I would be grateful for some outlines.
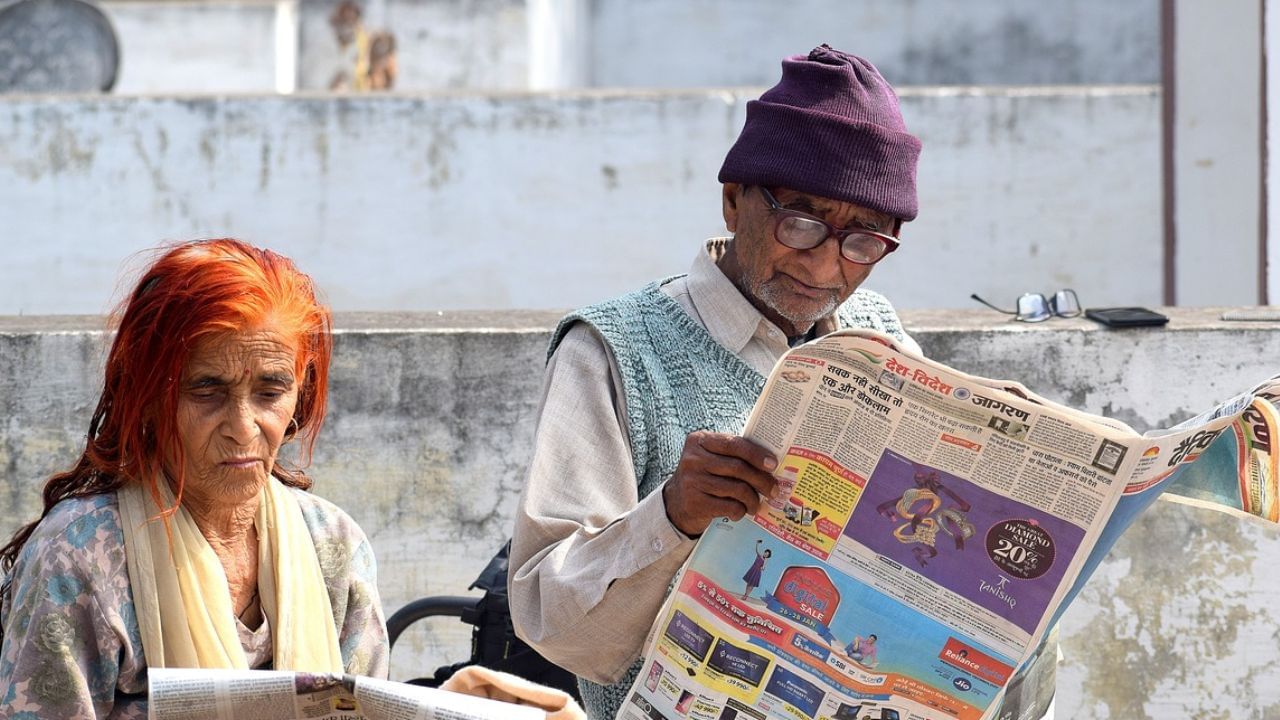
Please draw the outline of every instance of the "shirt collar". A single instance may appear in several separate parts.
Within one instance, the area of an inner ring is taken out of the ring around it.
[[[716,263],[728,248],[731,238],[713,238],[697,253],[686,281],[690,299],[708,332],[719,344],[737,354],[757,335],[766,336],[770,330],[777,330],[776,326],[759,312],[720,269]],[[824,335],[839,327],[833,314],[818,321],[815,328],[817,337]]]

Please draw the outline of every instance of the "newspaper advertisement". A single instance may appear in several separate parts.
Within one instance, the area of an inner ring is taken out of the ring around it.
[[[1140,435],[1125,424],[1053,403],[1016,383],[976,378],[902,350],[890,338],[870,331],[842,331],[789,351],[772,372],[743,433],[778,457],[779,497],[767,500],[755,516],[710,526],[681,572],[645,646],[644,667],[617,717],[626,720],[762,720],[769,718],[828,720],[979,720],[994,711],[1004,689],[1123,530],[1163,491],[1172,487],[1193,501],[1277,522],[1276,400],[1280,383],[1267,382],[1178,427]]]
[[[288,671],[173,669],[148,669],[149,685],[148,720],[545,720],[547,714],[537,707],[517,705],[435,689],[353,675],[295,672]]]

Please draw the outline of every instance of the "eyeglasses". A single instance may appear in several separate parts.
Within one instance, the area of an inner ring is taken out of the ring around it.
[[[1008,311],[994,305],[975,294],[971,294],[971,298],[993,309],[1006,314],[1015,315],[1016,320],[1026,322],[1040,322],[1055,316],[1066,318],[1077,317],[1083,313],[1076,292],[1070,288],[1057,291],[1050,299],[1040,293],[1026,293],[1017,298],[1017,311]]]
[[[798,250],[812,249],[821,245],[830,237],[835,236],[840,244],[841,255],[848,261],[863,265],[873,265],[898,248],[900,243],[893,236],[866,229],[841,230],[809,214],[784,208],[766,187],[758,186],[771,211],[778,217],[774,230],[774,238],[784,246]]]

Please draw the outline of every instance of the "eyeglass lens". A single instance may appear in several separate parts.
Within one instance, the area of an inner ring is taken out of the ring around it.
[[[1044,295],[1037,293],[1027,293],[1020,296],[1017,301],[1017,310],[1016,319],[1025,322],[1038,322],[1046,320],[1053,315],[1048,302]]]
[[[1062,317],[1067,318],[1079,316],[1083,312],[1075,291],[1071,289],[1063,289],[1055,293],[1051,301],[1051,307],[1053,314]]]
[[[782,219],[777,226],[776,234],[779,242],[788,247],[801,250],[811,249],[822,244],[831,233],[827,225],[817,221],[795,216],[789,216]],[[866,233],[854,232],[844,237],[841,243],[841,253],[847,259],[855,263],[870,264],[877,262],[887,254],[888,245],[882,238]]]

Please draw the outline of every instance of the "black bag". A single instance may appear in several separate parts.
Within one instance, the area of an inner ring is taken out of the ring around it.
[[[483,597],[471,607],[464,607],[460,613],[460,620],[473,626],[470,659],[456,664],[438,668],[432,678],[409,681],[413,683],[437,687],[460,669],[469,665],[479,665],[519,676],[534,682],[563,690],[580,702],[576,676],[544,658],[515,634],[508,601],[507,583],[510,546],[509,540],[490,561],[469,589],[485,591]]]

